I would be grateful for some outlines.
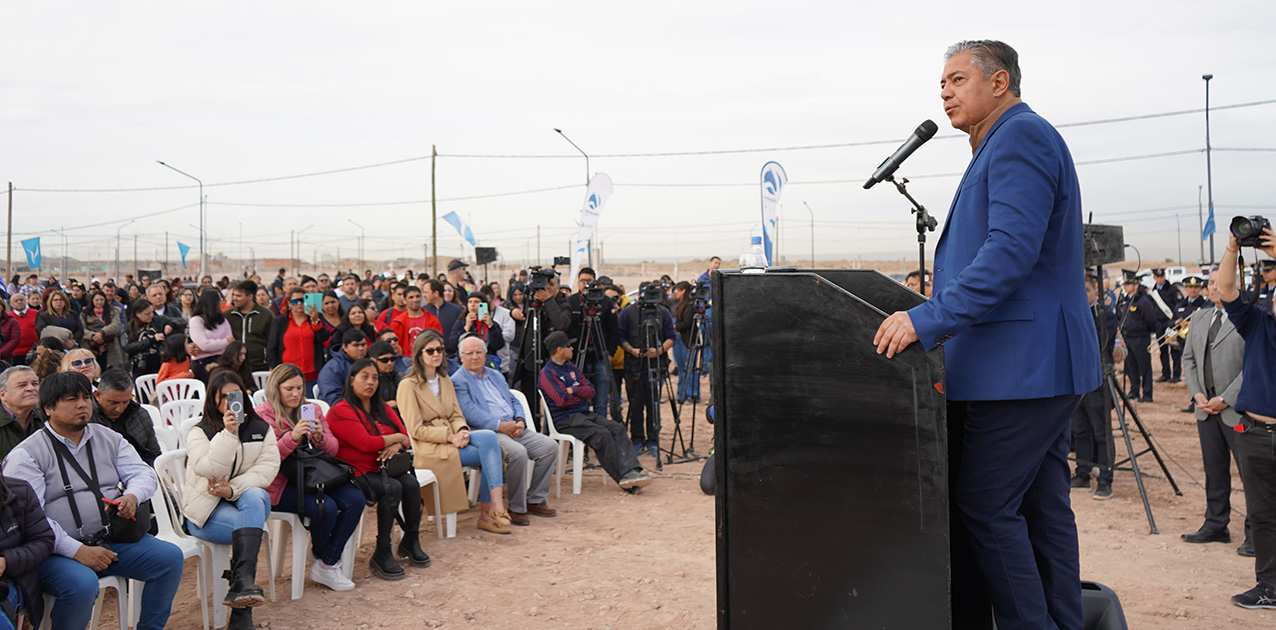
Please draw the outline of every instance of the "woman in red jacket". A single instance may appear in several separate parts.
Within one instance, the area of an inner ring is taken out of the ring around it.
[[[17,345],[12,351],[10,362],[15,365],[25,364],[25,357],[38,340],[35,323],[38,313],[36,309],[30,308],[26,296],[20,293],[14,293],[10,299],[12,310],[7,314],[18,323],[21,337]]]
[[[17,318],[9,314],[7,305],[0,299],[0,360],[11,362],[12,358],[23,339],[22,328]],[[30,345],[26,347],[29,351]]]
[[[301,368],[305,382],[306,394],[310,394],[324,363],[324,348],[331,332],[324,326],[318,312],[312,308],[308,310],[304,304],[305,291],[300,288],[293,288],[280,308],[287,308],[285,314],[275,318],[272,322],[266,350],[268,364],[273,367],[285,363],[290,363]]]
[[[377,532],[375,552],[370,561],[371,572],[385,580],[401,580],[407,575],[391,551],[392,531],[395,518],[401,504],[403,517],[403,537],[397,549],[398,554],[415,566],[428,567],[431,559],[419,546],[419,528],[422,512],[422,500],[409,453],[407,470],[392,477],[383,468],[392,457],[411,449],[411,440],[396,412],[385,404],[377,394],[380,379],[376,365],[371,359],[365,358],[354,363],[349,371],[342,400],[332,407],[327,417],[330,428],[338,443],[337,457],[353,466],[359,476],[355,483],[364,493],[369,503],[375,502],[377,507]]]

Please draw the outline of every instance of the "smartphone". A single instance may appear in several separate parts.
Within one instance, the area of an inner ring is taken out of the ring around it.
[[[481,303],[478,305],[477,316],[480,320],[481,319],[488,314],[488,305],[485,303]]]
[[[322,312],[323,293],[315,292],[317,293],[308,293],[304,294],[304,307],[308,308],[312,308],[317,312]]]
[[[312,424],[317,420],[316,406],[312,403],[303,403],[300,407],[300,416],[301,420],[306,421]]]
[[[237,422],[242,423],[245,417],[244,408],[244,399],[242,390],[235,390],[227,394],[228,408],[235,416]]]

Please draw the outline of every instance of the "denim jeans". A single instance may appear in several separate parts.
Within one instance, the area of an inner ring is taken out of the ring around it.
[[[365,504],[365,498],[362,492],[351,483],[326,491],[322,506],[317,502],[318,494],[305,494],[302,504],[306,517],[311,519],[309,528],[312,550],[316,558],[331,566],[338,562],[349,539],[357,529]],[[278,511],[298,514],[297,485],[290,480],[283,490],[279,501],[273,508]]]
[[[263,488],[249,488],[244,491],[238,500],[233,501],[222,499],[201,528],[187,519],[188,529],[192,536],[216,544],[232,544],[232,531],[244,528],[264,529],[271,507],[269,496]]]
[[[470,443],[464,448],[458,449],[460,461],[463,466],[480,467],[482,476],[479,499],[481,503],[490,503],[490,489],[503,486],[503,455],[494,432],[489,430],[477,430],[470,433]]]
[[[21,589],[16,582],[11,582],[7,599],[15,615],[25,612],[23,608],[23,603],[21,593]],[[14,621],[9,619],[7,615],[0,614],[0,630],[15,630]]]
[[[174,598],[181,580],[183,567],[183,555],[181,550],[173,544],[146,535],[136,543],[109,543],[105,545],[117,554],[116,560],[103,572],[102,576],[120,576],[145,582],[141,600],[141,614],[136,630],[162,630],[167,623]],[[52,630],[84,630],[89,623],[92,610],[98,594],[98,575],[90,568],[71,558],[54,554],[41,563],[37,570],[45,593],[54,595],[56,599],[52,612]]]
[[[609,397],[611,390],[611,375],[612,371],[610,357],[594,361],[592,373],[588,377],[595,389],[595,395],[592,402],[594,412],[603,415],[607,414]]]

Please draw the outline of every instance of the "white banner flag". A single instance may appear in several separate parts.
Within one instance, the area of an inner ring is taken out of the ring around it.
[[[576,241],[571,254],[571,264],[568,278],[564,279],[562,284],[571,288],[575,288],[575,279],[583,261],[586,259],[590,241],[596,229],[602,209],[612,191],[612,182],[606,173],[596,173],[590,180],[586,190],[585,201],[582,209]]]
[[[787,176],[783,168],[775,161],[764,164],[761,173],[761,186],[762,238],[768,266],[774,264],[773,257],[773,245],[776,234],[778,209],[779,200],[784,186],[787,181]]]

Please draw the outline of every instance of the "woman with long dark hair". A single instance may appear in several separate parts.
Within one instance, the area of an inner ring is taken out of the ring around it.
[[[248,360],[248,353],[246,345],[237,340],[229,343],[221,355],[213,362],[208,365],[210,379],[212,374],[220,370],[227,370],[236,373],[244,383],[246,390],[251,393],[257,390],[256,384]]]
[[[183,287],[178,290],[178,303],[180,307],[180,314],[182,318],[188,321],[196,315],[195,311],[196,293],[195,289],[191,287]]]
[[[90,294],[88,307],[81,311],[81,322],[84,328],[86,340],[84,345],[89,349],[104,368],[119,366],[124,362],[120,344],[116,341],[121,329],[120,314],[117,308],[110,304],[105,294],[98,289]]]
[[[396,412],[381,401],[378,395],[379,377],[377,368],[371,359],[363,358],[351,365],[342,398],[328,413],[329,426],[339,442],[338,458],[350,464],[357,471],[356,483],[364,493],[368,503],[377,505],[377,531],[375,552],[369,563],[372,573],[385,580],[400,580],[407,576],[391,551],[393,525],[401,505],[403,537],[397,548],[397,555],[404,557],[414,566],[429,567],[430,559],[420,547],[419,529],[422,512],[422,499],[409,454],[405,468],[402,454],[411,450],[412,442]]]
[[[129,307],[129,322],[127,328],[127,340],[124,347],[134,377],[151,374],[157,374],[163,362],[161,355],[162,346],[166,333],[162,324],[155,321],[153,307],[147,298],[138,298]]]
[[[330,331],[335,331],[342,323],[343,313],[339,297],[334,290],[328,289],[323,292],[321,315],[321,319]]]
[[[305,290],[295,286],[289,292],[280,308],[285,310],[282,315],[273,319],[267,345],[267,364],[273,366],[289,362],[299,367],[305,376],[307,393],[313,387],[324,364],[324,347],[331,334],[322,323],[318,311],[304,305]]]
[[[329,343],[329,355],[341,347],[341,340],[346,330],[357,329],[365,333],[370,345],[376,338],[376,329],[371,323],[371,318],[367,316],[368,301],[361,299],[346,310],[341,323],[333,332]]]
[[[488,305],[487,297],[478,291],[468,294],[466,301],[466,309],[461,313],[453,324],[446,345],[450,355],[456,355],[460,340],[464,336],[477,336],[485,342],[487,354],[491,357],[495,357],[498,351],[506,345],[501,328],[492,318],[493,314],[491,310],[487,310],[481,318],[479,315],[480,307]]]
[[[191,369],[197,379],[206,382],[208,374],[208,365],[221,354],[234,339],[233,332],[230,323],[223,315],[221,294],[215,289],[205,288],[198,294],[189,322],[187,336],[195,351],[191,357]]]
[[[672,350],[678,376],[677,399],[681,401],[693,396],[698,398],[699,390],[698,375],[688,375],[689,344],[696,311],[694,298],[691,289],[692,285],[686,281],[680,281],[673,288],[673,296],[676,302],[673,312],[675,323],[675,344]]]
[[[35,324],[37,336],[42,336],[43,330],[49,326],[57,326],[65,328],[70,331],[75,345],[82,343],[84,334],[84,329],[80,319],[71,306],[69,297],[60,290],[51,288],[46,290],[43,295],[43,308],[37,316]],[[73,345],[65,345],[69,349]]]
[[[186,436],[187,469],[182,501],[182,511],[191,535],[213,543],[231,545],[232,553],[228,592],[223,603],[232,608],[228,630],[253,628],[251,608],[265,603],[264,591],[255,582],[256,566],[266,520],[271,510],[270,497],[265,489],[273,482],[279,472],[280,456],[274,431],[250,406],[243,382],[232,372],[221,370],[209,380],[202,419]],[[239,392],[238,412],[231,406],[232,392]]]

